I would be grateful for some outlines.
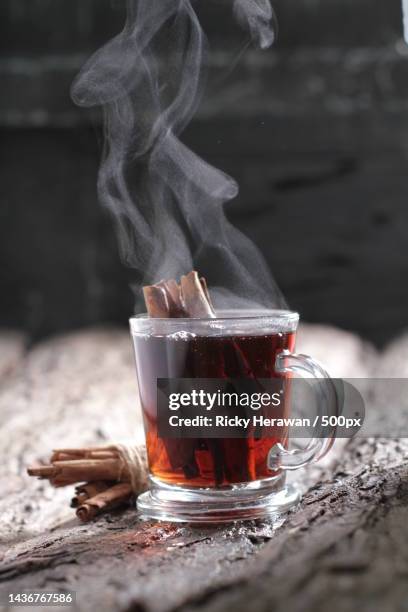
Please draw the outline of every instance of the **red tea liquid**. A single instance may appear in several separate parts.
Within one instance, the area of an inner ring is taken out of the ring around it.
[[[295,332],[263,335],[211,336],[195,336],[187,334],[179,334],[175,336],[134,336],[136,362],[146,439],[148,460],[151,473],[154,477],[165,483],[191,487],[218,487],[264,479],[276,475],[267,466],[268,451],[278,442],[286,443],[286,440],[269,437],[258,437],[210,439],[162,439],[157,436],[156,378],[277,378],[281,376],[275,370],[276,355],[284,350],[294,351]]]

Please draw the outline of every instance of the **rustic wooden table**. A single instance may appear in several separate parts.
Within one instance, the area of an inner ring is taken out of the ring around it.
[[[199,610],[212,612],[232,609],[293,611],[407,610],[408,602],[408,440],[358,440],[338,444],[324,465],[300,474],[305,492],[301,505],[277,525],[266,521],[207,528],[140,522],[134,509],[108,514],[89,524],[79,524],[68,506],[72,490],[53,490],[46,482],[27,479],[24,466],[40,458],[46,458],[53,446],[79,445],[142,435],[137,407],[137,394],[130,343],[126,332],[114,330],[91,330],[49,340],[26,352],[19,334],[3,334],[0,338],[1,491],[0,508],[0,593],[26,588],[69,589],[76,591],[76,609],[85,612]],[[324,360],[335,375],[368,374],[379,360],[374,350],[349,335],[329,329],[305,327],[300,335],[301,348]],[[391,367],[395,354],[407,353],[407,341],[391,347],[381,361]]]

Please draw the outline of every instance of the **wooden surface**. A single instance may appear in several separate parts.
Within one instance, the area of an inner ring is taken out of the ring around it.
[[[46,341],[24,354],[21,335],[0,334],[1,497],[0,502],[0,593],[22,588],[71,589],[77,592],[76,609],[85,612],[101,611],[238,610],[326,611],[367,610],[403,610],[408,600],[408,442],[404,440],[357,440],[339,443],[321,466],[296,474],[305,492],[301,505],[277,524],[267,521],[206,528],[139,522],[134,508],[104,516],[86,526],[78,523],[68,505],[72,489],[54,491],[46,483],[26,478],[25,466],[34,460],[47,457],[53,446],[78,445],[141,436],[132,354],[128,336],[120,330],[88,330]],[[360,377],[402,358],[408,352],[406,339],[393,344],[384,358],[354,336],[328,328],[305,326],[299,336],[299,349],[311,352],[329,365],[333,375],[348,376],[359,367]]]

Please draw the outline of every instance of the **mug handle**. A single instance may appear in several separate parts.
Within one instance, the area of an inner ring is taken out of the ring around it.
[[[276,371],[280,374],[296,374],[304,377],[307,381],[312,383],[315,390],[317,409],[318,423],[308,444],[304,449],[287,450],[281,443],[277,443],[270,451],[268,457],[268,467],[272,470],[280,469],[287,470],[294,470],[315,462],[324,457],[333,445],[335,437],[335,426],[331,436],[324,438],[318,435],[322,432],[321,417],[325,414],[333,414],[339,416],[340,408],[335,385],[329,375],[320,364],[307,355],[290,353],[286,350],[276,356]]]

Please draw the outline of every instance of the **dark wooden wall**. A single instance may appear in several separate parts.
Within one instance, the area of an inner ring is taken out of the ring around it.
[[[300,310],[306,320],[325,322],[355,330],[381,344],[407,325],[408,284],[407,280],[408,192],[408,49],[402,41],[400,0],[274,0],[280,34],[275,48],[265,53],[249,51],[231,73],[229,69],[246,37],[231,21],[229,0],[200,0],[197,5],[214,49],[209,95],[185,138],[196,150],[240,181],[241,196],[227,207],[230,219],[259,244],[291,306]],[[96,201],[95,184],[98,161],[98,118],[74,107],[69,98],[69,84],[86,56],[122,27],[123,16],[121,0],[4,0],[0,4],[0,259],[0,323],[24,328],[35,338],[57,331],[104,321],[125,322],[134,302],[128,284],[133,275],[120,264],[111,225]]]

